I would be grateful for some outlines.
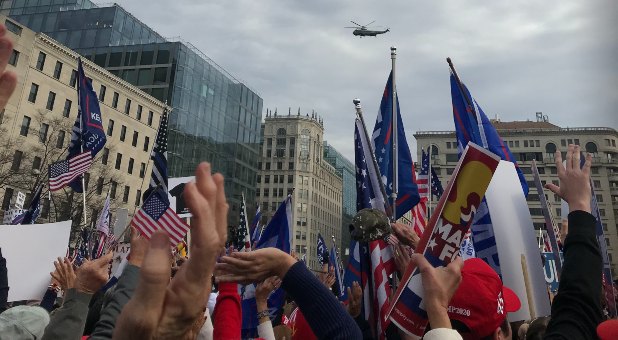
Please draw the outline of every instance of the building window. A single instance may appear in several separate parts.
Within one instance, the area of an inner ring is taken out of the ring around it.
[[[28,98],[28,102],[29,101],[35,104],[37,96],[39,87],[39,85],[32,83]]]
[[[134,159],[132,158],[129,159],[128,168],[128,173],[131,174],[132,174],[133,170],[134,163]]]
[[[12,22],[13,21],[6,20],[5,23],[5,27],[6,27],[8,31],[12,32],[17,35],[20,36],[22,31],[22,27]]]
[[[2,209],[4,210],[8,210],[10,207],[11,200],[14,193],[14,190],[11,188],[6,188],[5,191],[5,193],[2,205]],[[7,23],[9,22],[8,20]]]
[[[65,99],[65,102],[63,112],[63,116],[65,117],[69,117],[72,105],[72,101],[68,99]]]
[[[259,197],[260,195],[260,188],[257,188],[256,191],[256,197]]]
[[[270,170],[271,168],[271,164],[270,162],[266,162],[265,165],[265,170]]]
[[[132,146],[135,147],[137,146],[138,139],[138,135],[139,135],[137,131],[134,131],[132,141]]]
[[[137,190],[136,192],[135,201],[135,206],[139,206],[140,204],[141,198],[141,194],[142,196],[141,190]]]
[[[125,103],[125,107],[124,112],[126,115],[129,115],[131,106],[131,100],[127,98]]]
[[[293,170],[294,168],[294,162],[289,162],[288,165],[288,170]]]
[[[449,162],[457,162],[459,161],[459,157],[458,154],[452,154],[448,153],[450,154],[446,154],[446,161]]]
[[[77,82],[77,72],[76,70],[72,70],[69,84],[71,87],[75,87]]]
[[[144,139],[143,151],[148,151],[149,145],[149,137],[147,136],[145,136]]]
[[[256,179],[257,183],[261,183],[261,175],[257,175],[257,181]]]
[[[115,109],[117,109],[118,105],[119,95],[117,92],[114,92],[113,97],[112,103],[112,107]]]
[[[265,175],[264,178],[264,183],[268,184],[269,182],[270,184],[270,175]]]
[[[125,185],[124,190],[123,196],[123,200],[121,200],[125,203],[127,203],[129,198],[130,188],[130,187]]]
[[[269,197],[269,188],[264,188],[263,197]]]
[[[115,163],[115,169],[119,170],[121,167],[122,159],[122,155],[121,153],[117,153],[117,155]]]
[[[528,147],[529,145],[528,144],[528,140],[524,140],[524,147]]]
[[[46,109],[52,111],[54,106],[56,95],[57,94],[51,91],[50,90],[48,97],[47,103],[46,105]]]
[[[136,119],[139,121],[141,121],[142,113],[143,109],[142,105],[138,105],[136,115]]]
[[[110,196],[113,199],[115,199],[116,196],[117,184],[115,181],[111,181]]]
[[[61,131],[58,132],[57,140],[56,144],[56,148],[61,149],[64,147],[64,140],[66,133],[66,132],[61,130]]]
[[[122,125],[121,128],[120,141],[124,142],[126,138],[126,133],[127,129],[126,126]]]
[[[107,134],[108,136],[112,136],[114,127],[114,121],[111,119],[110,118],[107,130]]]
[[[53,77],[56,79],[60,79],[61,74],[63,65],[60,61],[57,61],[55,65]]]
[[[152,112],[154,111],[149,111],[148,115],[147,124],[150,126],[152,126],[154,113]]]
[[[109,153],[110,150],[108,148],[104,148],[103,151],[101,161],[102,159],[102,164],[105,165],[108,163]]]
[[[14,155],[11,168],[12,171],[18,171],[21,165],[22,158],[23,156],[23,152],[18,150],[16,150],[14,154]]]
[[[593,183],[594,188],[598,188],[597,189],[601,187],[601,184],[600,180],[594,180]]]
[[[104,179],[101,177],[99,177],[97,181],[96,189],[96,193],[99,195],[101,195],[103,190],[103,185]]]
[[[20,52],[16,50],[13,50],[9,59],[8,64],[12,65],[13,66],[17,66],[17,65],[19,58]]]
[[[105,85],[101,85],[100,87],[99,96],[99,100],[100,102],[104,102],[106,93],[106,87]]]
[[[144,178],[145,177],[146,165],[145,163],[141,163],[140,168],[140,178]]]
[[[585,144],[586,153],[587,152],[593,154],[594,154],[598,153],[598,149],[596,144],[593,142],[589,142]]]
[[[44,123],[42,123],[39,132],[39,140],[41,143],[45,143],[47,140],[47,136],[49,128],[49,125]]]
[[[550,142],[545,145],[545,152],[549,154],[554,154],[556,152],[557,148],[555,144]]]
[[[289,184],[293,183],[293,175],[288,175],[288,184]]]
[[[33,160],[32,169],[35,170],[40,170],[42,161],[41,157],[35,156]]]
[[[27,136],[29,131],[29,127],[31,120],[31,118],[27,116],[24,116],[22,122],[20,133],[21,136]]]
[[[36,69],[40,70],[38,71],[43,71],[44,66],[46,58],[46,54],[42,52],[39,52],[39,53],[36,65]]]

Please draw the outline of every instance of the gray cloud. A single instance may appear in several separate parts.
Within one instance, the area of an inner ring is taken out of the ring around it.
[[[452,58],[462,79],[488,115],[499,115],[502,120],[533,120],[535,111],[544,111],[553,123],[562,126],[606,126],[617,128],[618,86],[618,41],[615,37],[618,5],[615,1],[533,1],[394,1],[330,1],[218,0],[204,1],[122,0],[118,3],[164,36],[182,36],[262,96],[266,107],[284,112],[291,106],[294,113],[300,106],[303,113],[315,110],[324,117],[326,139],[352,160],[354,111],[351,101],[357,97],[362,100],[367,121],[372,129],[383,88],[390,69],[390,45],[398,46],[397,81],[403,117],[408,139],[414,148],[412,133],[418,130],[453,130],[446,56]],[[376,19],[376,25],[391,27],[391,32],[376,38],[358,38],[342,26],[349,26],[349,20],[366,23]]]

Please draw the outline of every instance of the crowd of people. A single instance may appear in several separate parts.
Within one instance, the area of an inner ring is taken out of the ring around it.
[[[117,280],[110,280],[109,269],[112,253],[93,260],[86,260],[79,267],[69,258],[57,258],[47,292],[41,292],[41,300],[7,304],[8,287],[6,261],[0,254],[0,339],[241,339],[242,312],[238,284],[257,283],[255,292],[259,337],[265,339],[372,339],[372,327],[362,316],[362,290],[358,282],[347,288],[348,302],[342,305],[330,289],[334,282],[332,270],[326,268],[316,276],[297,258],[276,248],[267,248],[246,252],[226,252],[228,203],[226,199],[223,175],[212,172],[209,163],[202,163],[196,169],[195,182],[187,184],[184,190],[185,201],[192,214],[189,257],[178,261],[171,255],[168,234],[156,231],[149,240],[133,229],[131,233],[131,248],[127,263]],[[502,284],[501,277],[480,259],[456,260],[443,268],[434,268],[421,254],[408,254],[403,245],[415,246],[419,239],[408,226],[393,224],[393,229],[402,246],[396,253],[400,271],[412,262],[420,269],[424,292],[424,306],[430,324],[423,339],[607,339],[618,338],[618,329],[614,321],[604,322],[601,300],[602,260],[595,233],[595,218],[591,214],[590,155],[581,169],[579,146],[569,145],[564,166],[560,151],[555,155],[560,185],[548,184],[547,188],[569,203],[569,231],[564,242],[564,263],[558,292],[553,301],[551,314],[516,326],[508,322],[508,313],[517,311],[522,305],[516,294]],[[16,75],[5,70],[11,51],[11,42],[6,36],[4,27],[0,26],[0,109],[4,108],[16,84]],[[279,287],[283,288],[287,295],[284,316],[272,321],[266,303],[270,293]],[[406,339],[411,338],[391,324],[385,335],[387,339]]]

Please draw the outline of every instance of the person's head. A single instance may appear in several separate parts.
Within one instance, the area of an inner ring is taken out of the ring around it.
[[[507,313],[517,311],[521,306],[521,302],[515,293],[507,287],[503,286],[501,279],[494,270],[481,259],[473,258],[465,261],[461,272],[462,278],[461,282],[449,305],[448,314],[454,328],[461,334],[464,339],[512,339],[512,331],[507,319]]]
[[[543,340],[547,326],[550,320],[550,317],[546,316],[544,317],[539,317],[532,320],[529,324],[528,329],[526,333],[526,340]]]
[[[31,306],[23,305],[10,308],[0,314],[0,339],[26,340],[27,339],[40,339],[43,335],[44,331],[50,320],[49,315],[45,309],[37,306]]]

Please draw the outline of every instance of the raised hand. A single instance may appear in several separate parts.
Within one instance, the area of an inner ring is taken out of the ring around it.
[[[570,211],[580,210],[591,213],[591,200],[590,171],[592,159],[590,154],[586,155],[586,160],[583,168],[580,168],[580,146],[569,144],[566,156],[566,165],[562,165],[562,157],[560,152],[556,150],[555,157],[557,171],[560,182],[560,186],[549,183],[544,186],[558,195],[568,203]]]
[[[74,288],[75,284],[76,275],[73,269],[73,266],[71,262],[67,257],[63,259],[59,257],[57,261],[54,261],[55,271],[50,273],[52,279],[56,281],[56,282],[63,291]]]
[[[6,37],[6,29],[4,25],[0,25],[0,110],[4,110],[8,101],[13,93],[17,83],[17,77],[13,71],[5,71],[13,49],[13,44],[7,35]]]
[[[283,278],[291,266],[297,262],[292,256],[276,248],[265,248],[247,252],[237,252],[230,255],[221,257],[220,262],[216,264],[217,273],[216,280],[219,282],[237,282],[245,284],[255,282],[260,282],[271,276],[276,276]]]
[[[131,244],[130,253],[128,261],[131,264],[138,267],[141,267],[147,250],[149,245],[149,240],[142,236],[139,232],[135,227],[131,227],[131,238],[130,242]]]
[[[223,175],[219,174],[211,175],[211,168],[209,163],[201,163],[196,170],[196,182],[187,184],[184,193],[185,200],[193,216],[191,224],[192,235],[190,248],[191,256],[170,282],[171,269],[170,264],[171,256],[168,236],[163,232],[157,232],[153,234],[140,271],[140,281],[133,297],[124,308],[117,322],[113,338],[126,339],[175,339],[186,338],[197,319],[201,317],[211,288],[211,280],[217,256],[224,250],[227,234],[227,220],[228,206],[225,196]]]
[[[266,302],[269,296],[273,291],[279,287],[281,283],[281,279],[276,276],[272,276],[260,283],[256,286],[255,295],[256,301],[261,302],[259,301]]]
[[[400,274],[404,273],[410,262],[411,256],[411,252],[408,247],[402,244],[394,245],[394,258],[396,266]]]
[[[463,267],[463,260],[459,256],[446,267],[434,268],[422,254],[413,254],[411,257],[411,262],[415,263],[421,274],[424,294],[424,302],[430,323],[433,328],[451,328],[451,326],[447,313],[449,303],[461,281],[461,270]]]
[[[85,260],[81,266],[76,270],[75,287],[77,291],[93,294],[97,291],[107,282],[109,277],[108,273],[109,264],[113,257],[113,253],[109,251],[109,253],[95,260]]]
[[[400,242],[415,249],[420,241],[420,237],[416,234],[411,226],[396,222],[390,224],[391,225],[394,233],[397,237]]]
[[[351,287],[347,287],[348,304],[347,309],[348,307],[348,313],[354,318],[358,317],[361,312],[362,290],[358,282],[354,281]]]

